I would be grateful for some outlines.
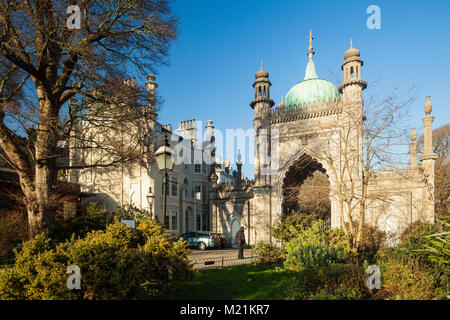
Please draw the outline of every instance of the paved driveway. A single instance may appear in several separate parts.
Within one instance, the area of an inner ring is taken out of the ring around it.
[[[209,249],[205,250],[191,249],[191,253],[189,254],[189,258],[192,259],[200,259],[215,258],[227,256],[231,256],[235,255],[237,257],[238,253],[238,249],[232,248],[228,249]],[[245,253],[250,251],[248,250],[244,250]]]
[[[238,249],[231,248],[229,249],[210,249],[202,251],[195,249],[190,251],[192,252],[188,255],[189,259],[193,264],[194,269],[214,268],[216,267],[236,265],[240,264],[244,264],[254,262],[254,257],[252,256],[251,249],[244,249],[244,255],[245,259],[237,259],[238,253]]]

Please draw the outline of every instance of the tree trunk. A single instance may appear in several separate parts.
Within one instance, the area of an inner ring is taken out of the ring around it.
[[[34,236],[37,234],[48,231],[49,227],[55,223],[56,208],[59,206],[56,195],[57,169],[56,161],[57,155],[58,125],[58,108],[52,105],[52,102],[42,87],[38,87],[37,90],[39,98],[40,122],[36,132],[35,155],[36,164],[35,167],[34,184],[35,196],[27,199],[29,204],[27,205],[29,221],[30,236]]]

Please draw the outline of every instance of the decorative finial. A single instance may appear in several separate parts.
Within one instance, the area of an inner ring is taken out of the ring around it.
[[[352,41],[352,37],[350,40],[350,44],[351,48],[353,48]]]
[[[417,135],[415,131],[415,128],[413,128],[411,134],[411,139],[413,142],[416,141]]]
[[[263,61],[261,59],[261,66],[260,70],[263,70]]]
[[[283,94],[281,97],[281,105],[283,105]]]
[[[430,96],[427,96],[427,101],[426,101],[424,109],[426,114],[429,115],[431,113],[432,109],[432,105],[430,100]]]
[[[315,38],[312,36],[312,32],[310,29],[309,42],[309,49],[307,54],[311,60],[315,52],[314,52],[312,44],[312,40]]]

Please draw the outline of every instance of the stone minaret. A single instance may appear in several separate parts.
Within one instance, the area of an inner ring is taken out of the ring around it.
[[[253,122],[255,134],[255,153],[254,166],[255,184],[258,186],[268,185],[267,177],[264,173],[263,167],[264,168],[270,169],[269,159],[270,157],[270,140],[271,136],[270,129],[270,123],[271,109],[274,104],[274,101],[270,99],[270,88],[271,84],[269,80],[269,73],[263,69],[262,61],[261,64],[261,69],[255,73],[255,81],[253,85],[255,92],[254,100],[250,104],[254,111],[254,118]]]
[[[347,157],[354,161],[351,165],[355,171],[354,173],[361,176],[362,172],[361,162],[362,154],[362,146],[363,108],[364,104],[362,92],[367,86],[367,82],[362,80],[361,69],[363,62],[360,57],[360,51],[353,47],[352,40],[350,40],[350,49],[345,52],[344,57],[344,62],[341,68],[344,73],[344,82],[339,86],[338,90],[342,95],[343,111],[340,120],[343,125],[343,130],[346,131],[343,136],[348,140],[343,142],[344,149],[340,151],[354,155]]]
[[[432,138],[433,140],[432,123],[435,117],[430,114],[432,110],[432,105],[430,100],[430,96],[427,96],[427,100],[425,104],[424,110],[426,115],[423,119],[424,127],[424,148],[423,153],[420,159],[423,172],[424,176],[427,186],[427,194],[423,196],[425,197],[423,203],[424,203],[423,212],[425,220],[430,222],[434,222],[434,183],[436,155],[433,151]]]
[[[253,222],[248,230],[253,239],[257,241],[273,242],[270,233],[270,228],[266,227],[272,225],[271,186],[270,185],[271,181],[268,170],[270,170],[271,141],[270,119],[274,101],[270,99],[270,84],[268,72],[264,70],[261,61],[261,68],[255,75],[255,81],[253,85],[255,92],[254,100],[250,104],[254,111],[254,118],[253,122],[255,134],[254,161],[254,176],[255,180],[253,204]],[[255,233],[258,229],[258,235]]]
[[[362,80],[361,71],[361,67],[363,66],[363,62],[360,57],[360,50],[353,48],[352,39],[350,42],[350,49],[345,52],[344,57],[344,62],[341,68],[344,73],[344,82],[339,87],[339,91],[343,94],[343,98],[344,102],[362,101],[362,92],[367,86],[367,82]]]

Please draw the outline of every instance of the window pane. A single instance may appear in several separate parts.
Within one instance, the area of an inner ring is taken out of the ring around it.
[[[166,229],[169,229],[169,222],[170,216],[166,213],[164,226],[165,226]]]
[[[177,212],[173,212],[171,216],[171,230],[177,230],[178,228],[177,222],[178,222],[177,216]]]
[[[200,200],[201,196],[201,187],[202,186],[199,185],[195,186],[195,198],[196,200]]]
[[[177,190],[178,188],[178,183],[177,178],[173,177],[175,178],[172,178],[172,196],[177,196],[178,194]]]

